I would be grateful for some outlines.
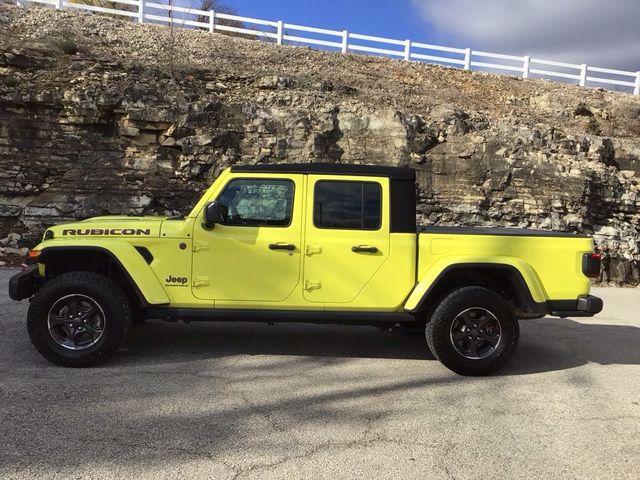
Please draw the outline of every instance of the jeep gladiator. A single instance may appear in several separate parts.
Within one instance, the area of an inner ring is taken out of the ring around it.
[[[129,327],[150,318],[185,320],[295,321],[373,325],[386,329],[396,325],[423,328],[430,351],[448,368],[463,375],[487,375],[502,367],[514,353],[519,339],[519,319],[594,315],[602,310],[602,300],[589,294],[590,278],[598,276],[601,261],[588,236],[568,233],[502,228],[444,227],[416,227],[415,171],[409,168],[311,163],[280,165],[240,165],[225,169],[187,215],[175,217],[104,216],[47,228],[41,243],[28,253],[26,268],[10,279],[9,292],[13,300],[30,299],[27,321],[28,334],[37,350],[48,359],[63,366],[89,366],[107,358],[118,349]]]

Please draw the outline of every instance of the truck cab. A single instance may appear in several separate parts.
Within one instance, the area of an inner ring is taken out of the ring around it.
[[[415,220],[415,171],[406,167],[321,164],[241,165],[225,169],[188,214],[177,217],[100,217],[48,228],[41,243],[28,254],[32,266],[12,279],[9,292],[15,300],[32,297],[27,323],[33,343],[47,358],[64,365],[91,365],[109,356],[131,325],[150,317],[168,320],[223,320],[332,322],[379,326],[412,325],[424,329],[428,344],[435,356],[451,369],[462,374],[488,374],[500,368],[514,352],[519,334],[517,320],[553,314],[560,316],[593,315],[602,309],[602,302],[589,294],[590,278],[599,272],[599,259],[589,237],[576,234],[513,229],[417,228]]]
[[[297,310],[398,312],[415,282],[416,246],[415,205],[410,203],[391,216],[392,198],[399,188],[414,189],[413,172],[408,169],[323,167],[309,171],[287,168],[248,166],[234,167],[225,172],[187,217],[187,222],[164,221],[162,231],[183,227],[192,233],[192,262],[182,273],[190,279],[192,304],[216,308],[290,309]],[[213,209],[219,217],[208,220],[207,213]]]

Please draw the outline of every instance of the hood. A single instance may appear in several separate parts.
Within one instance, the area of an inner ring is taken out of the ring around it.
[[[168,217],[141,217],[119,216],[103,216],[90,218],[82,221],[58,225],[48,228],[45,234],[44,239],[56,238],[54,239],[85,237],[158,237],[160,234],[160,229],[162,222]]]

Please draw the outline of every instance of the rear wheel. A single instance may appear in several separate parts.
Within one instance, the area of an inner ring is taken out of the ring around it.
[[[481,376],[493,373],[505,365],[515,352],[519,337],[519,326],[516,318],[506,302],[500,295],[491,290],[480,287],[466,287],[455,290],[446,296],[435,309],[430,321],[426,326],[425,332],[428,345],[435,357],[451,370],[462,375]]]
[[[36,293],[31,302],[28,314],[27,325],[29,335],[34,346],[46,358],[55,363],[63,366],[82,367],[93,365],[111,356],[119,347],[131,323],[131,310],[125,294],[119,286],[107,277],[91,272],[71,272],[52,278]]]

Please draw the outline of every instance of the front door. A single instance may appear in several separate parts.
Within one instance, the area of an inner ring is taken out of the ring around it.
[[[330,304],[336,303],[345,304],[354,301],[389,256],[389,240],[388,179],[375,179],[368,177],[322,176],[308,175],[306,208],[307,212],[304,265],[303,294],[306,301]]]
[[[252,175],[251,177],[233,176],[222,190],[217,199],[223,206],[224,222],[209,230],[204,229],[198,221],[194,229],[193,279],[192,288],[195,297],[214,301],[216,307],[247,307],[253,304],[257,307],[266,302],[282,302],[296,289],[300,280],[300,257],[302,237],[302,211],[303,175]]]

